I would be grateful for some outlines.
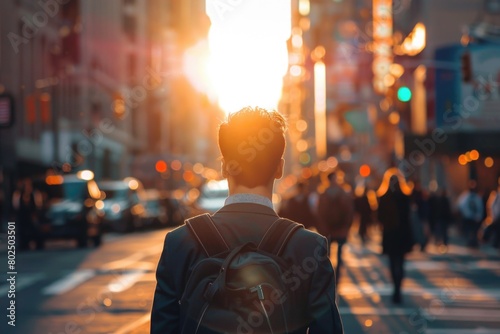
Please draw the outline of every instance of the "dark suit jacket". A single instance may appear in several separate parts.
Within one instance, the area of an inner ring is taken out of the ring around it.
[[[291,270],[284,275],[284,280],[292,290],[297,292],[300,302],[296,306],[297,314],[293,317],[300,317],[302,328],[298,333],[305,333],[308,326],[310,334],[321,333],[344,333],[336,302],[334,271],[328,256],[327,243],[326,239],[318,234],[305,229],[299,229],[290,239],[282,255],[284,259],[295,263]],[[151,317],[151,334],[180,333],[179,315],[180,309],[179,303],[188,279],[188,272],[197,262],[206,257],[187,227],[183,225],[167,234],[163,250],[156,273],[157,283]],[[258,244],[267,229],[278,217],[274,210],[263,205],[250,203],[233,203],[225,206],[213,215],[214,222],[230,246],[251,242]]]

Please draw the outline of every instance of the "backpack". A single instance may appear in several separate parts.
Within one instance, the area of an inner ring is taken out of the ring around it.
[[[289,323],[293,320],[286,317],[290,315],[291,305],[294,305],[295,296],[284,283],[283,274],[290,267],[280,256],[292,234],[304,226],[289,220],[280,218],[271,225],[258,245],[247,243],[231,249],[215,225],[208,213],[186,220],[186,224],[204,251],[207,257],[195,264],[190,274],[180,301],[180,315],[181,333],[289,333]]]

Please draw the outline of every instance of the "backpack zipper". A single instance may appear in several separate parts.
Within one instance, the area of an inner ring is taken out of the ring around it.
[[[264,298],[265,300],[264,292],[261,285],[260,284],[250,289],[251,292],[257,292],[258,298],[264,314],[266,318],[271,334],[274,334],[274,332],[272,328],[269,316],[265,307],[263,303]]]
[[[262,299],[259,299],[260,304],[262,308],[268,324],[269,328],[271,332],[271,334],[274,334],[273,330],[271,325],[269,316],[266,310],[264,305],[263,304]]]
[[[195,334],[198,332],[200,326],[202,321],[209,306],[209,304],[207,301],[204,306],[199,320],[195,331]]]

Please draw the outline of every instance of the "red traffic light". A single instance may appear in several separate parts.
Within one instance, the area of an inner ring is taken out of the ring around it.
[[[167,171],[167,164],[166,162],[162,160],[158,160],[155,165],[156,172],[163,173]]]

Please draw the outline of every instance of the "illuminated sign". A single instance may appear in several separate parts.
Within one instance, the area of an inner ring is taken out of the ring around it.
[[[374,58],[372,68],[374,75],[373,84],[375,92],[381,94],[385,94],[387,91],[387,86],[384,80],[390,73],[390,67],[393,62],[393,54],[392,50],[393,44],[393,25],[392,0],[373,0],[373,46]]]
[[[5,128],[9,127],[13,124],[14,118],[14,104],[12,96],[5,94],[1,95],[0,96],[0,128]]]

